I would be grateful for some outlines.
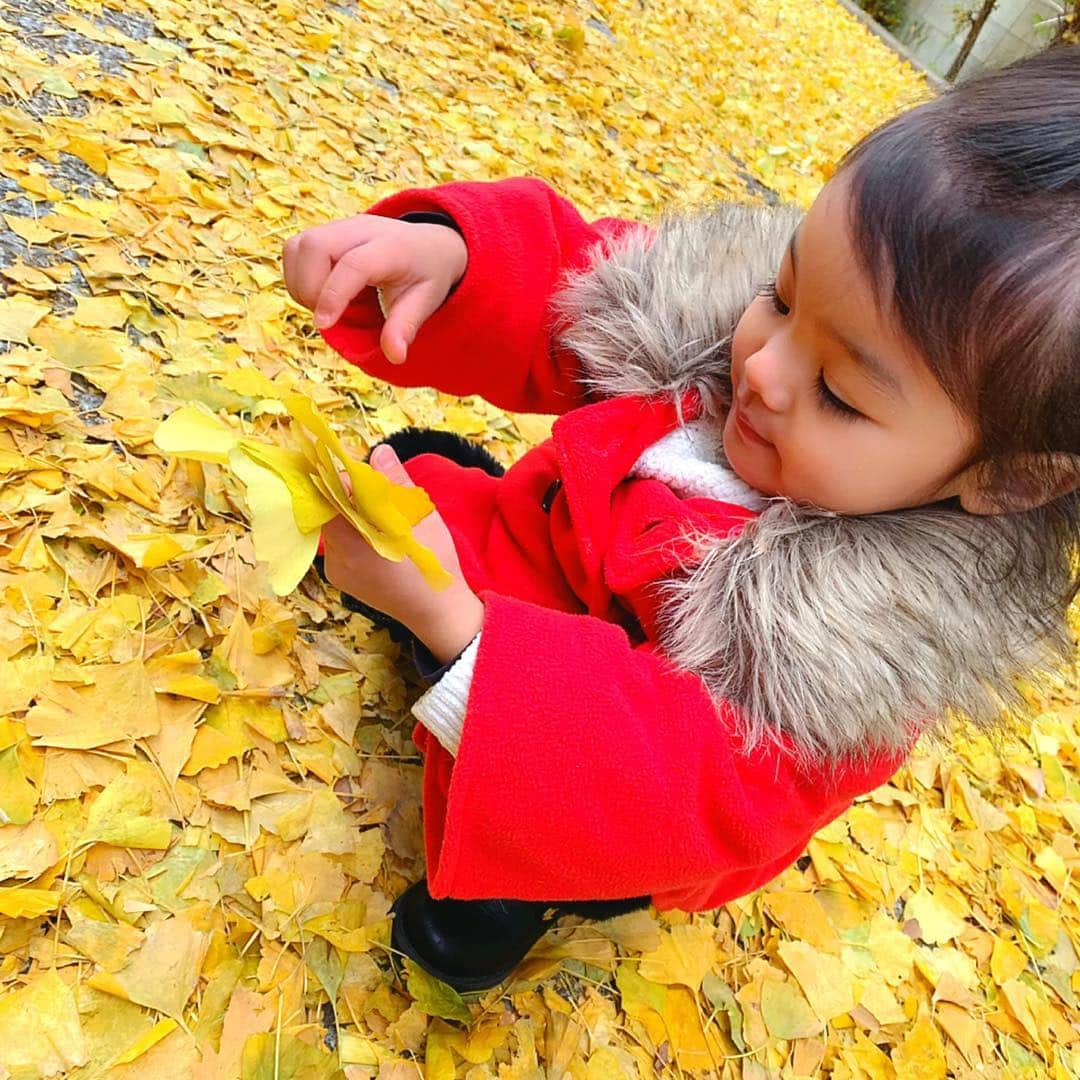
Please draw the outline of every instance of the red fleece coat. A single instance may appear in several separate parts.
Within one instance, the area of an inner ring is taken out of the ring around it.
[[[740,529],[754,514],[744,508],[700,497],[682,498],[658,480],[626,478],[641,452],[677,426],[674,401],[621,396],[586,404],[574,357],[551,346],[549,303],[564,271],[584,265],[591,247],[631,225],[610,220],[588,225],[569,204],[535,180],[511,180],[493,184],[459,183],[392,196],[370,212],[396,217],[414,211],[446,212],[462,230],[470,256],[466,275],[448,302],[424,324],[403,367],[390,366],[377,346],[382,319],[372,291],[360,297],[325,337],[333,347],[371,374],[403,386],[430,385],[458,395],[477,393],[505,409],[561,413],[550,440],[527,454],[500,479],[428,454],[407,463],[412,478],[427,490],[452,531],[466,579],[485,601],[486,615],[456,761],[420,726],[414,735],[425,756],[424,806],[429,885],[433,896],[571,901],[651,895],[660,908],[709,909],[763,885],[797,858],[814,832],[847,809],[854,797],[886,781],[903,759],[896,756],[810,775],[798,769],[792,755],[772,747],[742,753],[738,709],[711,699],[699,677],[671,666],[658,647],[656,584],[679,570],[689,552],[681,537],[688,528],[721,536]],[[547,513],[541,505],[557,479],[561,483]],[[698,407],[689,396],[684,409],[692,418]]]

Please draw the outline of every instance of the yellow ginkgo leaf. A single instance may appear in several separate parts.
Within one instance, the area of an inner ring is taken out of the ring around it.
[[[20,758],[18,742],[0,751],[0,825],[26,825],[33,817],[39,797],[38,791],[27,779]]]
[[[405,543],[405,554],[416,566],[430,586],[437,591],[448,587],[453,581],[452,575],[447,572],[431,549],[419,543],[414,537],[410,536]]]
[[[183,776],[195,776],[204,769],[214,769],[234,758],[240,758],[253,746],[250,734],[246,729],[241,711],[229,707],[227,700],[225,704],[213,706],[207,711],[205,720],[197,730],[188,759],[183,766],[182,772]]]
[[[317,451],[326,459],[314,481],[319,488],[338,508],[340,512],[368,542],[381,557],[397,562],[407,557],[413,561],[431,587],[439,590],[449,585],[452,579],[429,548],[422,545],[408,532],[402,535],[392,535],[381,531],[352,503],[337,473],[333,468],[324,447],[320,444]],[[387,481],[390,486],[390,498],[396,498],[399,492],[407,492],[421,489],[399,487]],[[415,514],[417,509],[409,507],[410,513]]]
[[[88,1063],[90,1054],[73,990],[54,968],[31,976],[25,986],[7,990],[0,1002],[0,1069],[3,1075],[44,1076],[70,1075],[70,1070]]]
[[[101,842],[120,847],[131,847],[163,850],[169,847],[173,835],[169,821],[153,815],[151,793],[135,778],[123,774],[108,784],[90,807],[81,842]]]
[[[91,328],[113,328],[123,326],[131,312],[120,296],[104,296],[102,297],[78,297],[76,310],[73,316],[73,321],[76,325]]]
[[[268,564],[270,585],[277,595],[286,595],[292,592],[311,566],[317,552],[319,540],[319,530],[301,531],[293,515],[293,503],[289,487],[273,472],[254,461],[244,451],[237,449],[229,456],[229,466],[245,485],[252,523],[252,532],[256,557]]]
[[[171,680],[165,684],[163,689],[165,693],[213,704],[217,703],[220,699],[220,686],[208,679],[199,675],[184,675]]]
[[[378,530],[392,537],[403,537],[414,524],[434,508],[424,492],[418,488],[399,489],[384,476],[366,464],[355,459],[346,451],[339,439],[309,400],[300,395],[290,393],[284,401],[293,417],[307,429],[344,466],[352,485],[352,503]]]
[[[688,924],[674,927],[663,935],[659,947],[643,957],[638,973],[650,981],[667,984],[682,984],[695,991],[699,989],[704,977],[716,959],[715,935],[712,928],[704,925]]]
[[[221,383],[233,392],[247,396],[282,401],[290,391],[278,385],[257,369],[249,367],[232,369],[221,377]]]
[[[117,1066],[131,1063],[144,1054],[179,1026],[174,1018],[165,1018],[149,1029],[124,1051],[113,1063]]]
[[[330,454],[324,445],[316,443],[315,448],[318,464],[317,472],[312,477],[313,481],[326,498],[334,504],[341,515],[347,519],[384,558],[399,562],[404,556],[403,545],[400,537],[389,536],[374,526],[353,504]]]
[[[181,125],[185,123],[186,117],[183,109],[178,102],[165,98],[155,98],[151,104],[151,117],[155,122],[160,124]]]
[[[0,891],[0,914],[13,918],[37,918],[56,908],[61,898],[61,893],[42,889],[28,888],[2,887]]]
[[[312,479],[326,497],[337,506],[339,511],[382,557],[395,561],[410,558],[433,589],[439,590],[448,586],[452,579],[432,551],[415,540],[410,529],[434,509],[423,489],[397,485],[364,463],[352,462],[375,478],[371,487],[382,491],[381,498],[395,503],[397,512],[408,526],[401,532],[386,532],[373,523],[356,498],[355,470],[350,470],[350,478],[353,484],[353,497],[346,491],[329,451],[323,442],[315,442],[313,446],[319,472]],[[366,474],[361,474],[366,484]]]
[[[239,437],[223,421],[195,406],[188,405],[177,409],[160,425],[154,435],[155,445],[164,452],[195,460],[223,464],[228,461],[230,453],[239,441]]]
[[[27,298],[17,296],[0,300],[0,340],[28,344],[28,332],[51,311],[50,305]]]
[[[243,439],[239,444],[239,449],[256,463],[271,471],[285,484],[291,497],[292,511],[298,528],[305,533],[317,529],[337,515],[337,510],[312,482],[305,457],[300,451],[264,443],[251,439]]]

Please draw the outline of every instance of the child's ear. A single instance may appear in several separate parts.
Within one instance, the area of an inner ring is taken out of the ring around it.
[[[977,465],[967,468],[954,482],[954,491],[964,509],[970,513],[986,515],[1027,511],[1046,504],[1061,496],[1080,489],[1080,456],[1062,452],[1018,454],[1006,469],[994,470],[994,477],[985,465]]]

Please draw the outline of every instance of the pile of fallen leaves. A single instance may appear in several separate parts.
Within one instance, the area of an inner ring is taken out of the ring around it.
[[[1079,1076],[1076,833],[1080,821],[1075,670],[1041,693],[1038,722],[1012,739],[916,753],[909,767],[813,840],[804,859],[764,890],[707,915],[638,913],[602,925],[563,923],[505,988],[468,1003],[418,972],[396,984],[387,965],[388,905],[422,870],[419,775],[406,706],[418,690],[393,644],[310,574],[289,597],[275,598],[244,521],[243,491],[221,465],[164,458],[151,441],[159,422],[183,403],[202,403],[257,439],[280,442],[282,417],[221,380],[241,368],[296,381],[356,452],[403,424],[440,425],[477,439],[507,462],[544,434],[547,422],[430,392],[397,392],[336,361],[280,286],[282,238],[406,185],[531,173],[546,177],[589,212],[645,217],[667,202],[720,198],[809,200],[851,140],[927,90],[919,78],[829,0],[580,0],[357,0],[113,0],[0,1],[0,592],[0,1077],[150,1078],[427,1077],[611,1079],[655,1074],[863,1078]]]

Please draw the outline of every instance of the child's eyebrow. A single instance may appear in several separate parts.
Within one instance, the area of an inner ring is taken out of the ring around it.
[[[853,343],[838,335],[838,339],[845,349],[856,363],[864,372],[870,381],[877,385],[886,394],[906,400],[900,380],[882,361],[870,354],[864,352]]]
[[[887,364],[859,348],[853,343],[834,331],[836,338],[869,379],[885,393],[906,400],[900,381]],[[791,263],[793,275],[797,276],[797,241],[802,224],[793,231],[788,247],[788,253]]]

